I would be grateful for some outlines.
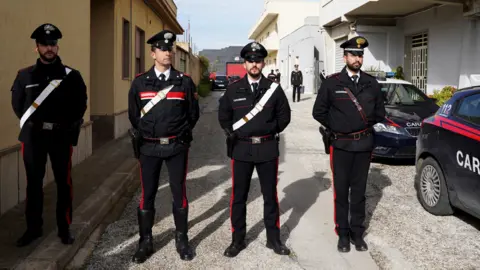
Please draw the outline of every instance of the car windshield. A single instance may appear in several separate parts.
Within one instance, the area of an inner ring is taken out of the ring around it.
[[[227,79],[226,76],[216,76],[216,80],[223,81],[225,81]]]
[[[391,105],[393,104],[400,105],[398,104],[405,105],[416,105],[416,104],[425,102],[429,99],[423,92],[413,85],[405,84],[389,83],[381,84],[382,88],[382,92],[384,93],[387,103]]]

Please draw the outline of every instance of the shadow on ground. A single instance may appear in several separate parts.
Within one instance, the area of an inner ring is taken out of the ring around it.
[[[331,180],[324,178],[326,172],[316,172],[314,176],[308,178],[296,180],[282,190],[285,194],[284,198],[279,202],[281,214],[285,213],[291,210],[291,212],[288,218],[285,222],[281,222],[281,233],[282,241],[284,242],[288,240],[292,231],[296,228],[303,216],[316,201],[320,193],[327,190],[331,187]],[[265,228],[263,220],[258,222],[253,226],[251,228],[247,234],[248,242],[255,241]]]

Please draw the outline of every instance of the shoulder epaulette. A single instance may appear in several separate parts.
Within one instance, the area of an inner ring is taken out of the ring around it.
[[[137,73],[139,74],[135,75],[135,79],[136,78],[146,73],[147,72],[143,72],[141,73]]]
[[[338,73],[334,73],[327,76],[326,78],[336,77],[336,76],[340,75],[340,72],[336,72]]]
[[[235,83],[240,81],[241,80],[243,79],[241,78],[236,80],[235,80],[230,83]]]
[[[29,66],[24,68],[19,69],[18,72],[19,73],[23,72],[24,71],[28,71],[34,67],[34,65]]]

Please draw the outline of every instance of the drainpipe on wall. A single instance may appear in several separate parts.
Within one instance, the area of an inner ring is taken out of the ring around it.
[[[133,32],[132,28],[134,27],[133,20],[133,0],[130,0],[130,20],[131,26],[129,30],[130,32],[130,36],[129,51],[130,67],[129,65],[130,72],[129,81],[132,82],[132,72],[133,74],[132,63],[134,62],[131,62],[132,58],[132,50],[133,46],[132,45],[135,41],[134,42]]]

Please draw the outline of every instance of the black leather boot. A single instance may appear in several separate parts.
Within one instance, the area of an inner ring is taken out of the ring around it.
[[[244,238],[245,238],[245,234],[239,233],[232,233],[232,241],[230,245],[228,246],[224,252],[224,256],[232,258],[237,256],[240,252],[246,248],[246,244]]]
[[[281,255],[289,255],[290,253],[290,249],[288,248],[283,244],[282,243],[280,239],[280,232],[277,228],[276,230],[267,230],[267,242],[266,247],[272,249],[276,254]]]
[[[132,256],[132,261],[136,263],[142,263],[146,261],[153,253],[153,240],[152,231],[153,223],[155,215],[155,210],[142,210],[138,209],[137,211],[139,228],[139,236],[140,234],[139,244],[135,254]]]
[[[188,207],[184,208],[178,208],[173,211],[174,216],[174,220],[176,228],[175,239],[175,243],[176,249],[182,260],[188,261],[194,259],[194,254],[192,249],[189,244],[188,235]]]
[[[339,238],[337,246],[338,251],[343,253],[350,252],[350,236],[348,235],[340,235]]]
[[[364,241],[363,237],[356,237],[352,236],[350,241],[355,247],[357,251],[368,251],[368,246],[366,242]]]
[[[73,244],[75,240],[74,236],[73,236],[68,228],[64,229],[59,229],[57,236],[61,239],[61,242],[65,245],[71,245]]]
[[[16,245],[18,247],[23,247],[28,245],[34,241],[38,238],[42,237],[43,233],[43,230],[41,229],[27,229],[23,235],[17,240]]]

